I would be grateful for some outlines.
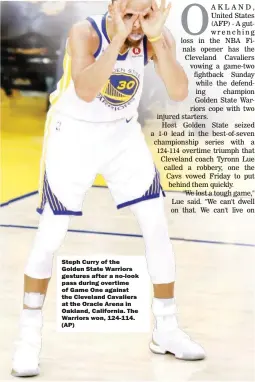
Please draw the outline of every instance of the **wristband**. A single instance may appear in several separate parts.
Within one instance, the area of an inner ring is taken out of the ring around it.
[[[148,38],[148,41],[152,43],[155,42],[159,41],[163,36],[162,33],[158,36],[153,38]]]

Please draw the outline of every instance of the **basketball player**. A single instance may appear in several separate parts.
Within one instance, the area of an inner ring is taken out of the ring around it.
[[[174,297],[175,265],[173,250],[169,238],[167,221],[164,213],[163,194],[158,173],[137,120],[137,109],[142,92],[144,67],[149,60],[153,60],[157,72],[164,82],[170,97],[176,101],[183,101],[188,93],[188,81],[183,69],[176,60],[174,39],[171,34],[164,26],[170,10],[170,5],[166,6],[166,1],[162,0],[159,8],[155,0],[115,0],[109,6],[109,11],[106,15],[90,18],[73,26],[68,40],[64,62],[64,74],[55,93],[51,97],[51,106],[46,123],[45,140],[42,164],[42,188],[40,194],[40,206],[38,210],[42,215],[33,248],[28,260],[25,271],[24,307],[22,313],[20,327],[20,336],[13,359],[13,376],[33,376],[39,374],[39,356],[41,345],[42,309],[49,281],[51,276],[53,255],[62,243],[67,231],[71,215],[81,215],[82,203],[84,194],[92,184],[97,173],[103,174],[118,208],[130,207],[138,221],[145,241],[148,269],[154,288],[154,296],[152,307],[155,318],[155,327],[150,348],[155,353],[164,354],[168,352],[183,360],[197,360],[206,357],[203,348],[194,342],[178,327]]]

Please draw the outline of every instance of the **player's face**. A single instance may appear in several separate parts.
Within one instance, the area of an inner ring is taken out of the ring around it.
[[[146,18],[148,14],[151,9],[152,1],[150,0],[130,0],[127,5],[127,8],[124,17],[124,22],[128,20],[134,16],[132,15],[137,15],[137,18],[133,25],[133,28],[131,33],[128,37],[126,41],[126,45],[133,47],[140,45],[142,38],[143,40],[144,35],[139,19],[139,15],[141,15]]]

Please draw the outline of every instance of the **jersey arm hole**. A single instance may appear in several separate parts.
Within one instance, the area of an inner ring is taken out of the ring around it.
[[[95,58],[97,58],[101,50],[102,46],[102,35],[95,21],[95,20],[90,17],[87,17],[87,19],[91,24],[94,29],[98,35],[99,39],[99,46],[96,52],[93,54]]]
[[[148,40],[146,35],[143,40],[144,56],[144,65],[146,66],[148,63]]]

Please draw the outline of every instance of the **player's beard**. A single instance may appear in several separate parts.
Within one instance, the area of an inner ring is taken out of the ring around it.
[[[138,40],[132,40],[131,38],[127,38],[125,42],[125,45],[129,48],[133,48],[138,47],[141,43],[144,37],[142,34],[142,37]]]

